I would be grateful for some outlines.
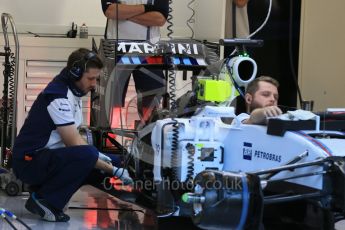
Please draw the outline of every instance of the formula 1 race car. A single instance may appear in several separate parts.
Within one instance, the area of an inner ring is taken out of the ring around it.
[[[135,139],[130,153],[133,159],[133,166],[140,191],[140,201],[146,200],[145,205],[156,210],[158,214],[164,216],[190,216],[198,227],[206,229],[274,229],[285,227],[289,229],[333,229],[335,220],[343,217],[345,205],[344,155],[345,137],[343,130],[345,124],[342,120],[320,121],[320,117],[315,115],[309,120],[295,120],[270,119],[267,126],[257,125],[248,125],[237,122],[233,107],[220,107],[206,106],[201,112],[189,118],[179,118],[158,120],[153,128],[150,141],[145,141],[145,137]],[[221,120],[225,118],[235,118],[229,125]],[[322,126],[333,130],[320,130]]]
[[[292,112],[278,119],[270,119],[267,126],[243,124],[237,120],[234,108],[229,105],[233,98],[244,93],[241,89],[256,77],[256,63],[245,52],[222,61],[220,66],[210,69],[207,50],[202,43],[174,41],[157,45],[157,52],[148,54],[150,60],[159,58],[163,63],[154,64],[171,71],[172,66],[180,70],[209,68],[206,76],[197,75],[191,95],[183,106],[172,100],[170,110],[178,109],[177,115],[163,112],[141,129],[129,130],[104,129],[111,119],[111,112],[102,110],[112,107],[114,77],[133,64],[139,54],[142,59],[143,53],[125,53],[122,47],[133,46],[146,48],[147,44],[128,43],[106,40],[100,45],[100,53],[106,63],[103,76],[93,101],[93,122],[95,145],[103,152],[102,145],[108,138],[126,157],[125,162],[135,182],[131,190],[135,197],[135,203],[154,210],[160,218],[179,217],[190,217],[197,227],[208,229],[334,229],[334,223],[345,216],[345,172],[343,147],[345,147],[345,119],[341,116],[328,114],[320,116],[304,111]],[[130,144],[125,147],[109,137],[110,133],[131,138]],[[232,43],[239,47],[252,44],[259,45],[258,41],[224,41],[222,43]],[[117,54],[112,49],[118,43],[122,62],[115,66],[113,56]],[[168,76],[170,87],[175,85],[173,79]],[[131,68],[142,68],[145,63]],[[216,102],[211,106],[207,106],[208,102]],[[167,114],[170,118],[162,119]],[[221,70],[215,73],[213,69]],[[171,98],[176,93],[172,91]]]

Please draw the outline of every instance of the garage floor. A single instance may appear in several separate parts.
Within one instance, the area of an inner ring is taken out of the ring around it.
[[[0,208],[3,208],[13,213],[28,225],[32,230],[74,230],[97,229],[127,230],[176,229],[180,230],[185,229],[196,229],[188,220],[178,221],[174,220],[167,222],[163,222],[158,228],[158,219],[151,211],[130,203],[124,202],[90,186],[84,186],[73,196],[69,204],[69,208],[66,212],[72,219],[66,223],[57,223],[42,221],[39,217],[28,212],[23,206],[28,198],[29,193],[23,193],[22,195],[14,197],[10,197],[0,191]],[[10,230],[14,229],[3,219],[0,220],[0,230]],[[27,229],[16,220],[11,220],[16,229],[21,230]],[[336,224],[336,230],[345,230],[345,221],[341,221]]]
[[[149,211],[137,206],[119,200],[109,195],[90,186],[84,186],[73,196],[69,204],[69,208],[66,212],[71,218],[69,222],[65,223],[56,223],[43,221],[39,219],[39,217],[28,212],[24,207],[24,205],[30,194],[24,192],[22,196],[10,197],[1,192],[0,197],[0,207],[10,211],[22,220],[30,227],[34,230],[43,230],[47,229],[52,230],[102,229],[110,229],[114,230],[121,229],[144,229],[142,230],[156,229],[156,217]],[[0,230],[13,229],[4,219],[1,219],[0,224]],[[27,229],[16,221],[11,220],[17,229]]]

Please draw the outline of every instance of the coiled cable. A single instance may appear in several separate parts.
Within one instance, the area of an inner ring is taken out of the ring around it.
[[[1,123],[6,125],[7,121],[7,115],[8,101],[7,103],[8,95],[8,79],[10,64],[8,60],[11,52],[10,48],[5,47],[5,51],[4,55],[5,57],[5,61],[3,65],[4,67],[3,74],[4,78],[4,82],[3,84],[4,86],[2,92],[3,93],[2,98],[1,118]]]
[[[11,148],[13,147],[16,134],[17,101],[18,83],[18,75],[19,70],[18,66],[19,62],[19,43],[15,25],[14,21],[11,15],[2,12],[1,17],[1,21],[4,38],[5,44],[5,48],[6,54],[5,60],[9,65],[9,59],[11,52],[6,50],[10,48],[10,41],[8,35],[8,27],[10,24],[12,31],[13,36],[15,51],[15,55],[11,57],[14,58],[15,56],[16,61],[11,63],[16,65],[12,67],[13,73],[13,90],[11,93],[13,97],[11,102],[13,111],[11,117],[12,126],[10,132],[6,132],[6,134],[9,134],[10,143],[7,147]],[[2,153],[0,157],[0,161],[3,162],[2,156],[4,152],[4,149],[1,149]],[[2,148],[4,143],[2,137]],[[8,125],[6,124],[1,126],[4,127]],[[8,85],[3,84],[7,88]],[[7,75],[4,79],[6,80]],[[7,110],[7,106],[6,108],[5,110]],[[8,101],[5,102],[8,103]],[[8,117],[8,115],[5,116]]]
[[[192,15],[190,17],[186,22],[186,24],[190,30],[191,32],[191,37],[189,38],[193,39],[194,37],[194,30],[192,26],[193,23],[194,25],[195,21],[195,17],[194,19],[195,13],[195,11],[193,7],[192,8],[192,4],[196,1],[195,0],[191,0],[187,5],[188,9],[190,9],[192,11]]]
[[[170,114],[173,123],[172,126],[172,132],[171,157],[172,179],[175,180],[176,178],[177,172],[176,168],[178,163],[178,159],[177,152],[178,151],[179,127],[178,121],[175,119],[177,116],[176,90],[176,75],[172,64],[168,71],[169,96]],[[168,31],[169,31],[167,35],[170,40],[172,39],[173,29],[173,23],[172,18],[173,20],[172,11],[172,0],[169,0],[169,14],[167,20],[168,25],[167,27]],[[167,63],[172,63],[171,58],[168,53],[167,56]],[[171,50],[173,49],[168,49]]]
[[[187,169],[187,174],[186,183],[188,183],[193,182],[194,170],[194,164],[195,146],[193,144],[189,143],[188,143],[186,147],[188,156]]]
[[[167,30],[168,30],[167,37],[171,39],[172,39],[173,29],[172,30],[173,24],[172,18],[173,20],[172,11],[173,13],[172,5],[172,0],[169,0],[169,11],[167,19],[167,25],[168,23]]]
[[[170,110],[171,114],[170,114],[172,118],[174,118],[178,115],[176,114],[177,112],[176,93],[176,75],[174,70],[173,69],[169,69],[168,81],[169,85],[169,92],[170,96],[169,98]]]
[[[14,107],[13,100],[15,100],[14,96],[15,94],[15,84],[14,80],[15,68],[16,63],[15,62],[15,58],[14,53],[11,53],[10,56],[11,59],[9,67],[8,78],[8,97],[9,101],[8,112],[8,126],[10,131],[14,122],[13,117],[14,119]]]
[[[179,130],[179,126],[178,121],[174,118],[172,118],[173,123],[174,122],[172,126],[172,131],[171,150],[171,158],[172,176],[172,177],[174,181],[177,177],[178,156],[178,148]]]
[[[7,137],[11,135],[9,135],[8,124],[8,117],[9,111],[8,104],[9,106],[8,97],[8,86],[9,82],[11,65],[10,60],[11,51],[10,47],[5,47],[5,60],[3,73],[4,77],[4,83],[2,100],[1,117],[1,134],[2,132],[1,140],[1,165],[4,165],[5,158],[7,154],[6,155],[6,150],[8,147],[8,142]]]

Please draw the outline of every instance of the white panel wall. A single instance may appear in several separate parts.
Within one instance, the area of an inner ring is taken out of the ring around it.
[[[65,34],[70,28],[73,21],[79,25],[85,22],[89,27],[89,34],[103,35],[106,22],[106,18],[103,14],[101,6],[101,0],[31,0],[27,1],[23,0],[0,0],[0,13],[4,12],[9,13],[14,17],[17,28],[20,33],[25,33],[29,31],[40,33]],[[173,0],[172,9],[173,7],[174,37],[188,37],[192,35],[189,29],[186,25],[186,20],[192,15],[192,11],[187,8],[188,0]],[[192,6],[203,4],[208,5],[202,8],[205,9],[213,9],[212,12],[217,12],[219,8],[218,2],[221,2],[225,0],[215,0],[216,4],[202,0],[196,0]],[[202,18],[209,15],[203,13],[197,17],[202,21],[201,27],[205,25]],[[162,28],[163,36],[166,36],[166,28]],[[214,16],[219,17],[218,12]],[[210,25],[211,21],[207,24]]]
[[[211,1],[207,0],[198,0],[195,2],[196,14],[195,33],[195,37],[199,39],[206,39],[212,41],[217,41],[221,38],[224,38],[225,30],[225,14],[226,0],[215,0]]]
[[[329,107],[345,107],[345,97],[343,96],[345,91],[345,60],[344,56],[345,50],[345,13],[344,15],[345,4],[345,0],[333,0],[329,1],[319,0],[303,0],[302,5],[301,36],[300,45],[299,81],[304,99],[309,100],[314,100],[314,110],[319,111]]]
[[[60,0],[56,1],[50,0],[32,0],[28,1],[18,0],[1,0],[0,5],[1,13],[4,12],[10,13],[14,18],[19,32],[32,31],[38,33],[65,33],[73,21],[79,25],[80,25],[84,22],[89,26],[91,30],[90,32],[93,33],[97,27],[104,27],[105,21],[101,7],[101,0]]]

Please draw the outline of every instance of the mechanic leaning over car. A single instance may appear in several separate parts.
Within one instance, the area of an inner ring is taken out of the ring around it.
[[[95,171],[100,174],[104,172],[112,176],[117,176],[126,184],[133,183],[127,171],[119,166],[120,158],[113,159],[115,167],[111,163],[112,159],[97,150],[94,146],[88,145],[79,133],[78,128],[82,123],[82,103],[81,98],[96,87],[96,83],[99,78],[103,64],[99,57],[88,49],[80,48],[69,55],[67,65],[47,86],[37,97],[14,144],[13,153],[13,166],[14,172],[18,178],[29,185],[34,190],[25,204],[25,208],[32,213],[37,214],[46,221],[65,222],[70,219],[68,215],[64,214],[63,209],[73,194],[85,183],[89,183],[88,179]]]
[[[277,105],[279,96],[278,92],[279,82],[273,78],[266,76],[262,76],[257,78],[250,82],[246,88],[245,98],[246,110],[247,113],[242,113],[237,116],[238,120],[246,124],[266,124],[268,117],[274,117],[282,114],[281,109]]]

